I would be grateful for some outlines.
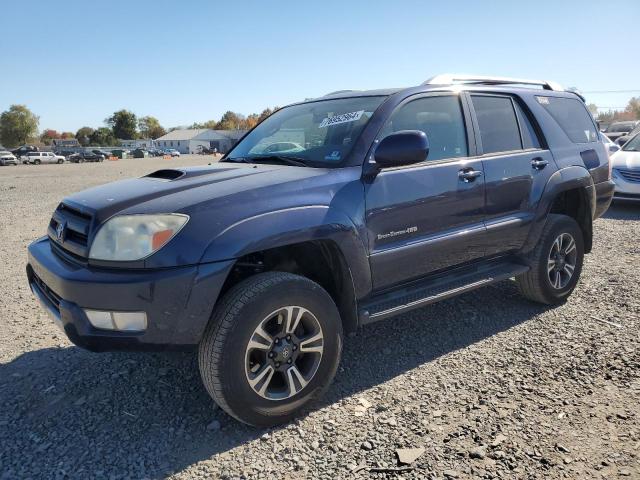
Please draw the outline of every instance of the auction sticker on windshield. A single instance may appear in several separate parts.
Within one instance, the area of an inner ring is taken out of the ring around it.
[[[331,117],[326,118],[320,123],[319,128],[322,128],[334,125],[356,121],[360,119],[364,113],[364,109],[359,111],[353,112],[338,115]]]

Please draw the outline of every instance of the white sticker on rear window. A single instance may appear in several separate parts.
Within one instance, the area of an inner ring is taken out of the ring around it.
[[[549,105],[549,99],[546,97],[540,96],[536,96],[537,101],[542,105]]]
[[[319,124],[319,128],[327,127],[339,124],[357,121],[361,118],[364,113],[364,110],[359,110],[361,111],[347,113],[338,115],[331,117],[326,118]]]

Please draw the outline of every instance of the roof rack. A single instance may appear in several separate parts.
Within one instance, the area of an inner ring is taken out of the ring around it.
[[[566,91],[563,87],[555,82],[505,77],[499,77],[472,75],[446,74],[441,74],[430,78],[421,85],[446,85],[463,83],[468,84],[493,85],[530,85],[539,86],[546,90],[559,91]]]

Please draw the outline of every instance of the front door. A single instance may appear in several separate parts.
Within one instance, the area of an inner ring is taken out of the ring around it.
[[[383,169],[372,179],[365,182],[366,219],[369,240],[370,262],[374,290],[380,290],[442,269],[474,260],[484,255],[485,234],[484,217],[485,190],[482,160],[470,158],[468,138],[472,138],[468,112],[459,95],[447,93],[428,95],[410,98],[398,107],[378,137],[380,139],[393,132],[404,130],[422,130],[427,134],[430,146],[426,162],[407,166]]]
[[[486,191],[486,210],[487,242],[485,251],[488,256],[515,251],[521,248],[526,240],[535,216],[537,202],[549,179],[556,169],[551,152],[541,146],[541,141],[524,106],[520,104],[517,98],[504,95],[473,93],[470,97],[479,136],[477,143],[483,161]]]

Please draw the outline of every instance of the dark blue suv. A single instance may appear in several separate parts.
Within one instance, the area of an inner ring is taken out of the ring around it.
[[[52,216],[47,235],[30,244],[27,274],[33,293],[75,344],[94,351],[198,348],[202,380],[215,401],[231,415],[252,425],[271,425],[289,420],[328,388],[340,360],[344,332],[513,276],[525,298],[552,305],[567,300],[579,280],[584,254],[592,250],[592,222],[608,208],[613,193],[608,154],[581,96],[549,82],[502,78],[438,76],[415,88],[367,91],[342,91],[282,108],[251,130],[217,165],[183,169],[167,169],[83,191],[64,199]]]

